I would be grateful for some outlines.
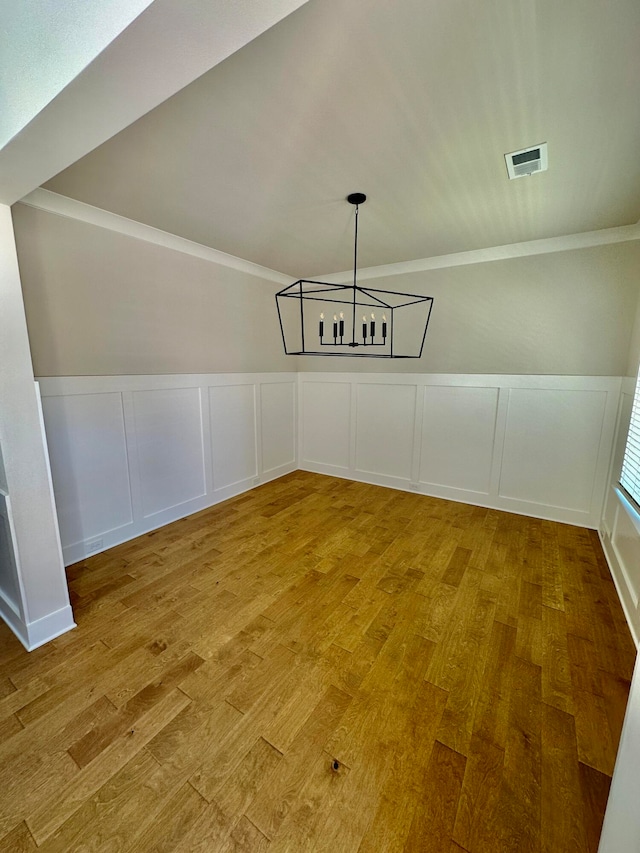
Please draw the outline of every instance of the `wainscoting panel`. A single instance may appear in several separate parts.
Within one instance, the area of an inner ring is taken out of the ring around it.
[[[133,402],[143,517],[148,518],[155,514],[203,496],[206,492],[201,402],[199,388],[176,388],[139,391],[133,393]]]
[[[285,466],[294,464],[296,457],[296,411],[295,407],[296,385],[294,381],[285,382],[262,382],[261,387],[262,454],[262,470],[266,473],[273,472]]]
[[[425,485],[442,486],[488,495],[490,490],[493,453],[499,392],[499,388],[481,388],[458,386],[426,386],[424,394],[424,407],[422,427],[420,482]]]
[[[590,508],[607,395],[604,391],[592,391],[540,389],[510,389],[500,486],[501,497],[588,513]]]
[[[299,456],[304,469],[495,508],[595,528],[599,525],[606,486],[621,382],[619,377],[417,374],[367,374],[307,373],[299,375],[301,422]],[[348,467],[345,435],[348,427],[350,435]],[[350,399],[351,418],[346,417]]]
[[[17,557],[12,519],[11,504],[9,496],[0,487],[0,613],[7,611],[1,604],[6,604],[19,620],[24,618],[21,609],[22,597],[20,591],[18,578]]]
[[[73,395],[46,396],[43,391],[42,401],[62,544],[93,540],[104,532],[124,528],[132,524],[133,518],[122,395],[119,391],[104,393],[85,393]]]
[[[268,374],[224,374],[42,378],[40,384],[65,564],[69,564],[127,540],[296,469],[295,414],[296,374]]]
[[[40,382],[65,561],[75,561],[296,469],[305,469],[590,527],[600,526],[622,380],[614,377],[578,377],[410,374],[287,374],[244,374],[44,378]],[[607,504],[610,532],[617,509]]]
[[[355,465],[357,473],[397,478],[407,481],[411,479],[416,408],[416,386],[407,384],[390,384],[381,382],[377,383],[358,384],[356,390],[357,409],[356,420],[356,444]]]
[[[350,465],[351,421],[351,383],[338,381],[303,384],[302,389],[300,430],[304,435],[303,445],[305,454],[304,461],[312,464],[317,463],[331,466],[338,470],[347,471]]]
[[[611,527],[602,526],[600,533],[603,546],[626,617],[637,645],[640,649],[640,515],[635,507],[620,490],[613,486],[611,498],[607,503],[612,507],[613,515]]]
[[[252,384],[212,387],[209,390],[213,471],[213,483],[215,491],[258,477],[256,407],[256,386]]]
[[[625,377],[622,386],[606,499],[599,531],[604,551],[636,645],[640,648],[640,513],[619,488],[619,481],[634,396],[635,380]]]
[[[637,520],[634,520],[633,513],[628,511],[632,505],[625,507],[622,503],[617,513],[611,540],[612,544],[624,573],[626,583],[630,593],[632,603],[637,610],[640,597],[640,538]]]

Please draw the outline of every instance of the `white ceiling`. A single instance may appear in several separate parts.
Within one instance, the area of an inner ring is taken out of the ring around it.
[[[13,204],[201,76],[306,2],[308,0],[233,0],[154,0],[135,18],[145,0],[20,0],[18,13],[14,0],[0,0],[0,141],[7,133],[14,134],[0,149],[0,203]],[[74,14],[79,2],[83,14]]]
[[[365,191],[370,199],[361,209],[360,265],[364,267],[635,223],[640,217],[640,4],[635,0],[527,0],[313,0],[47,183],[46,188],[297,277],[348,269],[352,261],[352,208],[343,199],[351,191]],[[520,180],[508,181],[503,153],[546,141],[549,147],[549,171]]]
[[[54,4],[49,0],[0,0],[0,16],[2,20],[0,31],[0,146],[2,146],[33,118],[125,28],[149,5],[152,0],[101,0],[100,5],[84,0],[59,0]]]

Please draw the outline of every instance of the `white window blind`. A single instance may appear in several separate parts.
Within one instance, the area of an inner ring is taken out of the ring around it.
[[[635,391],[630,423],[620,479],[620,484],[634,501],[640,506],[640,378],[639,376]]]

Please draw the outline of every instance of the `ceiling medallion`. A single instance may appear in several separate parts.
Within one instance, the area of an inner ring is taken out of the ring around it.
[[[357,282],[358,220],[359,206],[367,200],[363,193],[351,193],[346,200],[355,207],[354,238],[354,267],[352,284],[338,284],[302,279],[282,289],[275,295],[285,354],[302,355],[387,358],[421,358],[433,303],[432,297],[359,286]]]

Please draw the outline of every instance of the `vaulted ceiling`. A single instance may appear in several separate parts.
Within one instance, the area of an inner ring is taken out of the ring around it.
[[[352,259],[352,208],[343,200],[349,192],[362,191],[370,197],[361,212],[360,265],[369,266],[636,223],[640,215],[640,4],[635,0],[525,0],[311,0],[287,18],[45,184],[48,189],[297,277],[348,269]],[[549,171],[509,182],[503,153],[547,141]]]

